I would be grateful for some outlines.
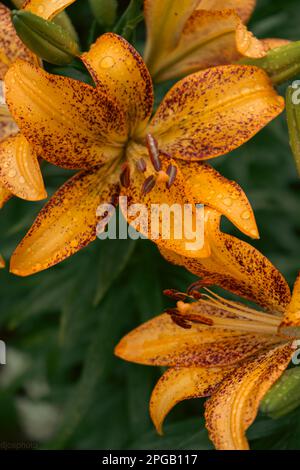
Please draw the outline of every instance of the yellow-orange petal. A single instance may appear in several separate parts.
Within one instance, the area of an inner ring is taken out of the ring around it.
[[[247,243],[237,238],[220,231],[220,214],[215,211],[210,209],[206,209],[205,238],[211,249],[211,256],[204,258],[198,257],[196,252],[194,258],[182,257],[175,253],[161,249],[163,256],[169,261],[185,267],[194,274],[202,278],[208,278],[212,284],[218,285],[225,289],[250,300],[273,312],[284,312],[291,299],[291,295],[289,287],[286,281],[282,275],[276,268],[263,254]],[[249,216],[245,212],[244,217]]]
[[[197,215],[197,231],[195,227],[196,216],[193,195],[190,189],[186,184],[185,180],[175,160],[160,155],[162,166],[160,175],[156,175],[145,148],[139,146],[132,152],[128,149],[131,159],[130,186],[122,189],[122,196],[126,196],[127,200],[120,200],[120,207],[126,220],[132,225],[136,224],[134,228],[161,247],[175,251],[185,256],[193,256],[195,252],[201,251],[203,256],[209,256],[209,246],[205,243],[205,239],[201,237],[203,225],[202,212],[200,208]],[[146,217],[142,217],[140,225],[136,212],[132,213],[126,209],[128,205],[143,205],[143,209],[147,209]],[[176,179],[170,188],[167,187],[168,177],[166,173],[170,164],[177,169]],[[156,180],[155,185],[149,193],[143,194],[142,189],[146,179],[152,176]],[[143,173],[137,170],[135,162],[142,156],[147,164],[147,170]]]
[[[266,56],[266,46],[249,32],[238,15],[234,10],[226,10],[222,9],[222,11],[215,11],[197,10],[190,17],[186,23],[176,47],[161,59],[154,77],[156,82],[183,76],[214,66],[235,63],[243,56],[255,58],[260,58]]]
[[[156,385],[152,393],[150,403],[150,415],[158,433],[162,435],[162,429],[163,423],[167,415],[175,405],[184,400],[210,396],[217,388],[220,383],[233,369],[231,368],[214,368],[191,367],[187,368],[173,368],[166,371]]]
[[[38,157],[32,146],[22,134],[18,134],[9,138],[0,143],[0,181],[2,185],[15,196],[26,200],[35,201],[45,199],[47,195],[44,184],[38,161]]]
[[[174,367],[188,367],[192,366],[215,367],[233,365],[267,347],[274,344],[274,339],[270,335],[245,333],[241,331],[217,328],[196,324],[191,325],[191,329],[184,329],[174,323],[169,315],[163,314],[149,321],[132,331],[121,340],[115,350],[115,354],[122,359],[139,364]]]
[[[9,191],[0,183],[0,209],[3,208],[3,207],[8,200],[12,197],[12,193]]]
[[[249,445],[244,433],[256,417],[260,401],[272,385],[281,375],[289,364],[292,354],[292,350],[290,345],[282,345],[259,356],[255,359],[243,364],[232,373],[227,376],[216,392],[206,403],[206,425],[211,439],[218,450],[249,450]]]
[[[177,44],[183,29],[186,21],[196,8],[200,0],[164,0],[163,2],[159,0],[144,0],[144,13],[147,29],[147,39],[145,53],[145,60],[152,75],[155,75],[158,65]]]
[[[143,60],[136,50],[123,38],[113,33],[108,33],[101,36],[91,48],[89,52],[82,54],[82,59],[90,72],[99,90],[115,100],[123,111],[127,118],[127,123],[130,134],[138,135],[143,132],[152,112],[153,104],[153,90],[151,77]]]
[[[280,113],[284,108],[284,100],[276,93],[268,76],[262,69],[250,66],[231,65],[212,68],[189,76],[178,83],[170,90],[159,107],[149,127],[149,131],[158,139],[160,149],[176,158],[190,160],[201,160],[215,157],[227,153],[245,143]]]
[[[300,273],[295,282],[293,290],[292,295],[291,301],[287,307],[281,326],[281,328],[293,331],[293,327],[300,327]]]
[[[10,64],[18,58],[22,58],[31,62],[35,63],[36,59],[34,55],[24,44],[20,39],[17,34],[11,20],[11,14],[10,10],[1,3],[0,6],[0,80],[2,80]]]
[[[119,155],[122,151],[122,145],[126,138],[124,118],[121,112],[111,100],[87,84],[65,77],[50,74],[24,61],[17,60],[10,68],[5,78],[6,102],[14,118],[22,132],[40,155],[50,162],[61,167],[74,169],[91,168]]]
[[[45,19],[51,20],[51,19],[62,11],[77,0],[28,0],[24,3],[23,8],[24,10],[29,11]]]
[[[255,8],[256,4],[256,0],[200,0],[198,7],[198,9],[212,10],[235,9],[240,17],[244,22],[247,22]]]
[[[253,211],[248,199],[241,187],[236,182],[231,181],[224,177],[211,166],[201,162],[186,162],[179,159],[177,163],[185,179],[186,183],[191,189],[196,203],[201,203],[214,209],[225,216],[245,234],[253,238],[259,238],[259,235]],[[246,212],[249,217],[245,218]]]
[[[96,239],[96,228],[99,218],[95,212],[101,203],[109,203],[112,195],[116,190],[115,182],[108,178],[103,168],[91,170],[79,173],[65,183],[54,195],[39,214],[33,225],[12,256],[10,269],[15,275],[26,276],[44,270],[62,261],[80,250]]]
[[[0,267],[1,269],[5,268],[5,262],[2,256],[0,254]]]

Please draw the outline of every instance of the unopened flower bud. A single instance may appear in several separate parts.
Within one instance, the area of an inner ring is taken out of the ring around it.
[[[78,44],[68,32],[59,25],[51,21],[46,20],[30,12],[21,10],[14,10],[12,13],[12,20],[19,36],[26,46],[37,55],[48,62],[57,65],[68,65],[76,56],[80,54]]]

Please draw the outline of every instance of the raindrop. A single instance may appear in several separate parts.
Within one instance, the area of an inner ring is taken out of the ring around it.
[[[242,213],[241,218],[244,220],[249,220],[251,216],[250,212],[248,211],[246,211]]]
[[[11,169],[8,173],[8,175],[10,178],[14,178],[15,177],[17,173],[15,169]]]
[[[100,67],[107,69],[111,68],[115,65],[115,61],[113,57],[109,56],[105,56],[107,57],[102,58],[100,62]]]
[[[225,198],[223,201],[226,206],[229,207],[232,205],[232,199],[228,197],[229,198]]]

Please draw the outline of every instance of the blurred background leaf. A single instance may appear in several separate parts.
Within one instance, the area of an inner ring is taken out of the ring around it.
[[[212,449],[203,422],[203,400],[190,400],[177,406],[167,419],[164,437],[157,436],[149,419],[148,403],[152,388],[161,373],[160,369],[125,363],[113,356],[114,346],[123,335],[144,321],[159,313],[173,302],[162,296],[162,290],[168,288],[185,289],[195,278],[183,269],[171,266],[162,259],[154,245],[144,240],[97,241],[60,265],[30,278],[19,278],[9,274],[7,270],[1,270],[0,293],[1,299],[0,338],[8,343],[7,365],[0,368],[0,439],[11,442],[28,441],[44,448],[107,449]],[[238,181],[245,190],[254,207],[260,229],[261,239],[254,245],[270,257],[292,284],[300,267],[300,181],[297,176],[288,142],[287,127],[284,114],[247,144],[230,155],[217,159],[213,163],[226,177]],[[249,27],[260,37],[279,37],[300,40],[300,0],[258,0],[258,5]],[[250,443],[254,449],[300,449],[300,409],[276,421],[261,415],[249,430]],[[42,206],[40,203],[27,203],[13,198],[1,212],[0,248],[7,260]],[[107,28],[95,20],[88,1],[79,0],[67,10],[79,35],[82,48],[86,49]],[[45,164],[43,169],[49,195],[72,173]],[[77,60],[68,68],[47,66],[52,72],[71,76],[80,80],[90,81],[86,71]],[[131,39],[138,49],[142,50],[145,32],[143,23],[139,23]],[[156,104],[160,101],[171,84],[168,83],[156,88]],[[130,2],[119,0],[117,18],[121,18]],[[224,221],[224,230],[242,237],[229,223]],[[131,19],[138,18],[137,11]]]

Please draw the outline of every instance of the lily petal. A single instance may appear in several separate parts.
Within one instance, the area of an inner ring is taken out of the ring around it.
[[[217,65],[231,64],[236,62],[244,56],[254,58],[260,58],[265,56],[267,50],[266,45],[254,37],[252,33],[248,31],[238,15],[234,10],[226,10],[222,9],[222,11],[214,11],[198,10],[193,13],[186,23],[177,46],[165,56],[157,66],[157,70],[154,76],[156,81],[158,82],[190,74]]]
[[[185,256],[193,256],[194,252],[190,245],[196,241],[196,234],[193,230],[194,224],[183,224],[181,214],[186,214],[186,219],[190,216],[191,221],[195,221],[194,201],[192,192],[185,182],[184,178],[177,165],[176,161],[161,155],[160,158],[162,165],[162,173],[166,178],[161,178],[153,175],[154,171],[147,154],[143,154],[143,148],[138,147],[135,153],[136,161],[142,156],[147,163],[147,170],[144,174],[138,171],[136,166],[132,164],[130,180],[130,187],[122,189],[122,196],[127,196],[127,201],[120,201],[120,207],[126,220],[132,225],[137,218],[136,214],[130,214],[127,210],[127,205],[142,205],[148,209],[146,216],[136,229],[145,236],[155,242],[157,245],[166,249],[172,250]],[[157,179],[155,185],[151,192],[144,194],[142,190],[145,179],[152,175]],[[166,173],[169,165],[173,165],[177,170],[176,178],[172,186],[168,189],[167,185],[168,177]],[[204,256],[208,256],[210,251],[209,246],[205,244],[205,240],[203,240],[203,246],[198,248]],[[181,215],[172,217],[172,208],[180,207]],[[167,212],[164,218],[160,209],[165,207]],[[191,212],[184,212],[188,207],[183,205],[190,205]],[[154,218],[154,212],[157,216],[156,221]],[[201,241],[199,238],[199,245],[201,245]],[[157,207],[157,212],[155,212],[155,207]]]
[[[63,10],[76,1],[77,0],[27,0],[23,7],[24,10],[29,11],[45,19],[51,20],[55,16],[59,14]]]
[[[293,330],[293,327],[300,327],[300,274],[299,274],[294,285],[291,301],[287,307],[281,326],[281,328]]]
[[[122,359],[139,364],[174,367],[187,367],[191,366],[214,367],[232,365],[279,341],[269,335],[259,334],[251,334],[239,331],[232,331],[228,329],[222,329],[209,326],[192,324],[190,329],[184,329],[175,324],[169,315],[163,314],[149,321],[132,331],[122,339],[115,349],[115,354]]]
[[[33,148],[23,135],[19,134],[0,142],[0,181],[8,190],[16,196],[26,200],[35,201],[46,198],[47,196],[37,156]]]
[[[5,262],[2,256],[0,254],[0,267],[1,269],[5,268]]]
[[[198,9],[212,10],[235,9],[239,15],[241,19],[246,23],[254,11],[256,4],[256,0],[200,0],[199,4]]]
[[[290,345],[282,345],[244,364],[225,379],[220,386],[217,391],[206,403],[206,425],[211,439],[218,450],[248,450],[249,446],[245,434],[245,432],[252,423],[257,413],[260,401],[272,385],[281,375],[288,365],[292,355],[292,350]]]
[[[178,160],[178,165],[185,179],[187,185],[189,185],[193,194],[196,203],[201,203],[216,210],[225,216],[245,234],[253,238],[259,238],[258,230],[252,208],[245,194],[239,185],[235,182],[227,179],[209,165],[199,162],[187,162]],[[249,215],[246,220],[245,214]]]
[[[230,235],[224,233],[220,231],[220,221],[221,215],[215,211],[206,208],[206,215],[205,238],[211,249],[211,256],[206,258],[202,258],[195,253],[195,258],[181,257],[176,253],[161,249],[162,255],[169,261],[183,266],[193,273],[201,278],[209,278],[212,284],[215,284],[242,297],[246,298],[253,301],[272,312],[279,312],[283,313],[290,301],[291,297],[289,286],[283,276],[265,256],[249,244]],[[245,213],[244,217],[251,216]]]
[[[147,41],[145,53],[145,60],[149,69],[153,75],[159,62],[163,58],[177,45],[185,23],[198,5],[199,0],[165,0],[162,2],[159,0],[144,0],[144,13],[147,29]]]
[[[2,80],[10,64],[18,58],[22,58],[31,62],[36,63],[37,60],[34,55],[24,44],[20,39],[17,34],[11,20],[11,14],[10,10],[1,3],[0,6],[0,80]]]
[[[160,149],[175,158],[190,160],[201,160],[216,157],[224,154],[238,147],[250,139],[281,112],[284,107],[284,100],[275,91],[267,74],[261,69],[250,66],[233,65],[217,67],[188,76],[173,87],[165,97],[151,123],[149,130],[158,140]]]
[[[90,170],[79,173],[69,180],[58,190],[39,214],[30,230],[12,255],[10,268],[13,273],[22,276],[26,276],[48,268],[62,261],[78,251],[96,239],[96,227],[99,220],[96,211],[100,204],[109,202],[116,189],[115,182],[107,180],[106,173],[103,168]]]
[[[151,115],[153,106],[153,90],[151,77],[143,60],[136,50],[123,38],[113,33],[108,33],[101,36],[88,52],[82,55],[82,59],[90,72],[99,90],[116,101],[127,117],[128,127],[131,134],[138,134],[143,131]]]
[[[160,379],[156,385],[152,393],[150,403],[150,415],[158,433],[162,435],[162,428],[165,418],[175,405],[184,400],[210,396],[217,388],[220,383],[234,368],[224,368],[220,369],[216,368],[188,367],[190,368],[175,368],[167,370]]]
[[[10,68],[5,77],[6,102],[21,131],[36,149],[37,153],[53,164],[66,168],[75,169],[90,168],[119,155],[122,150],[122,143],[126,138],[125,126],[122,113],[111,100],[87,84],[65,77],[50,74],[26,62],[18,60]]]
[[[0,183],[0,209],[2,209],[6,202],[12,197],[12,193],[9,191]]]

